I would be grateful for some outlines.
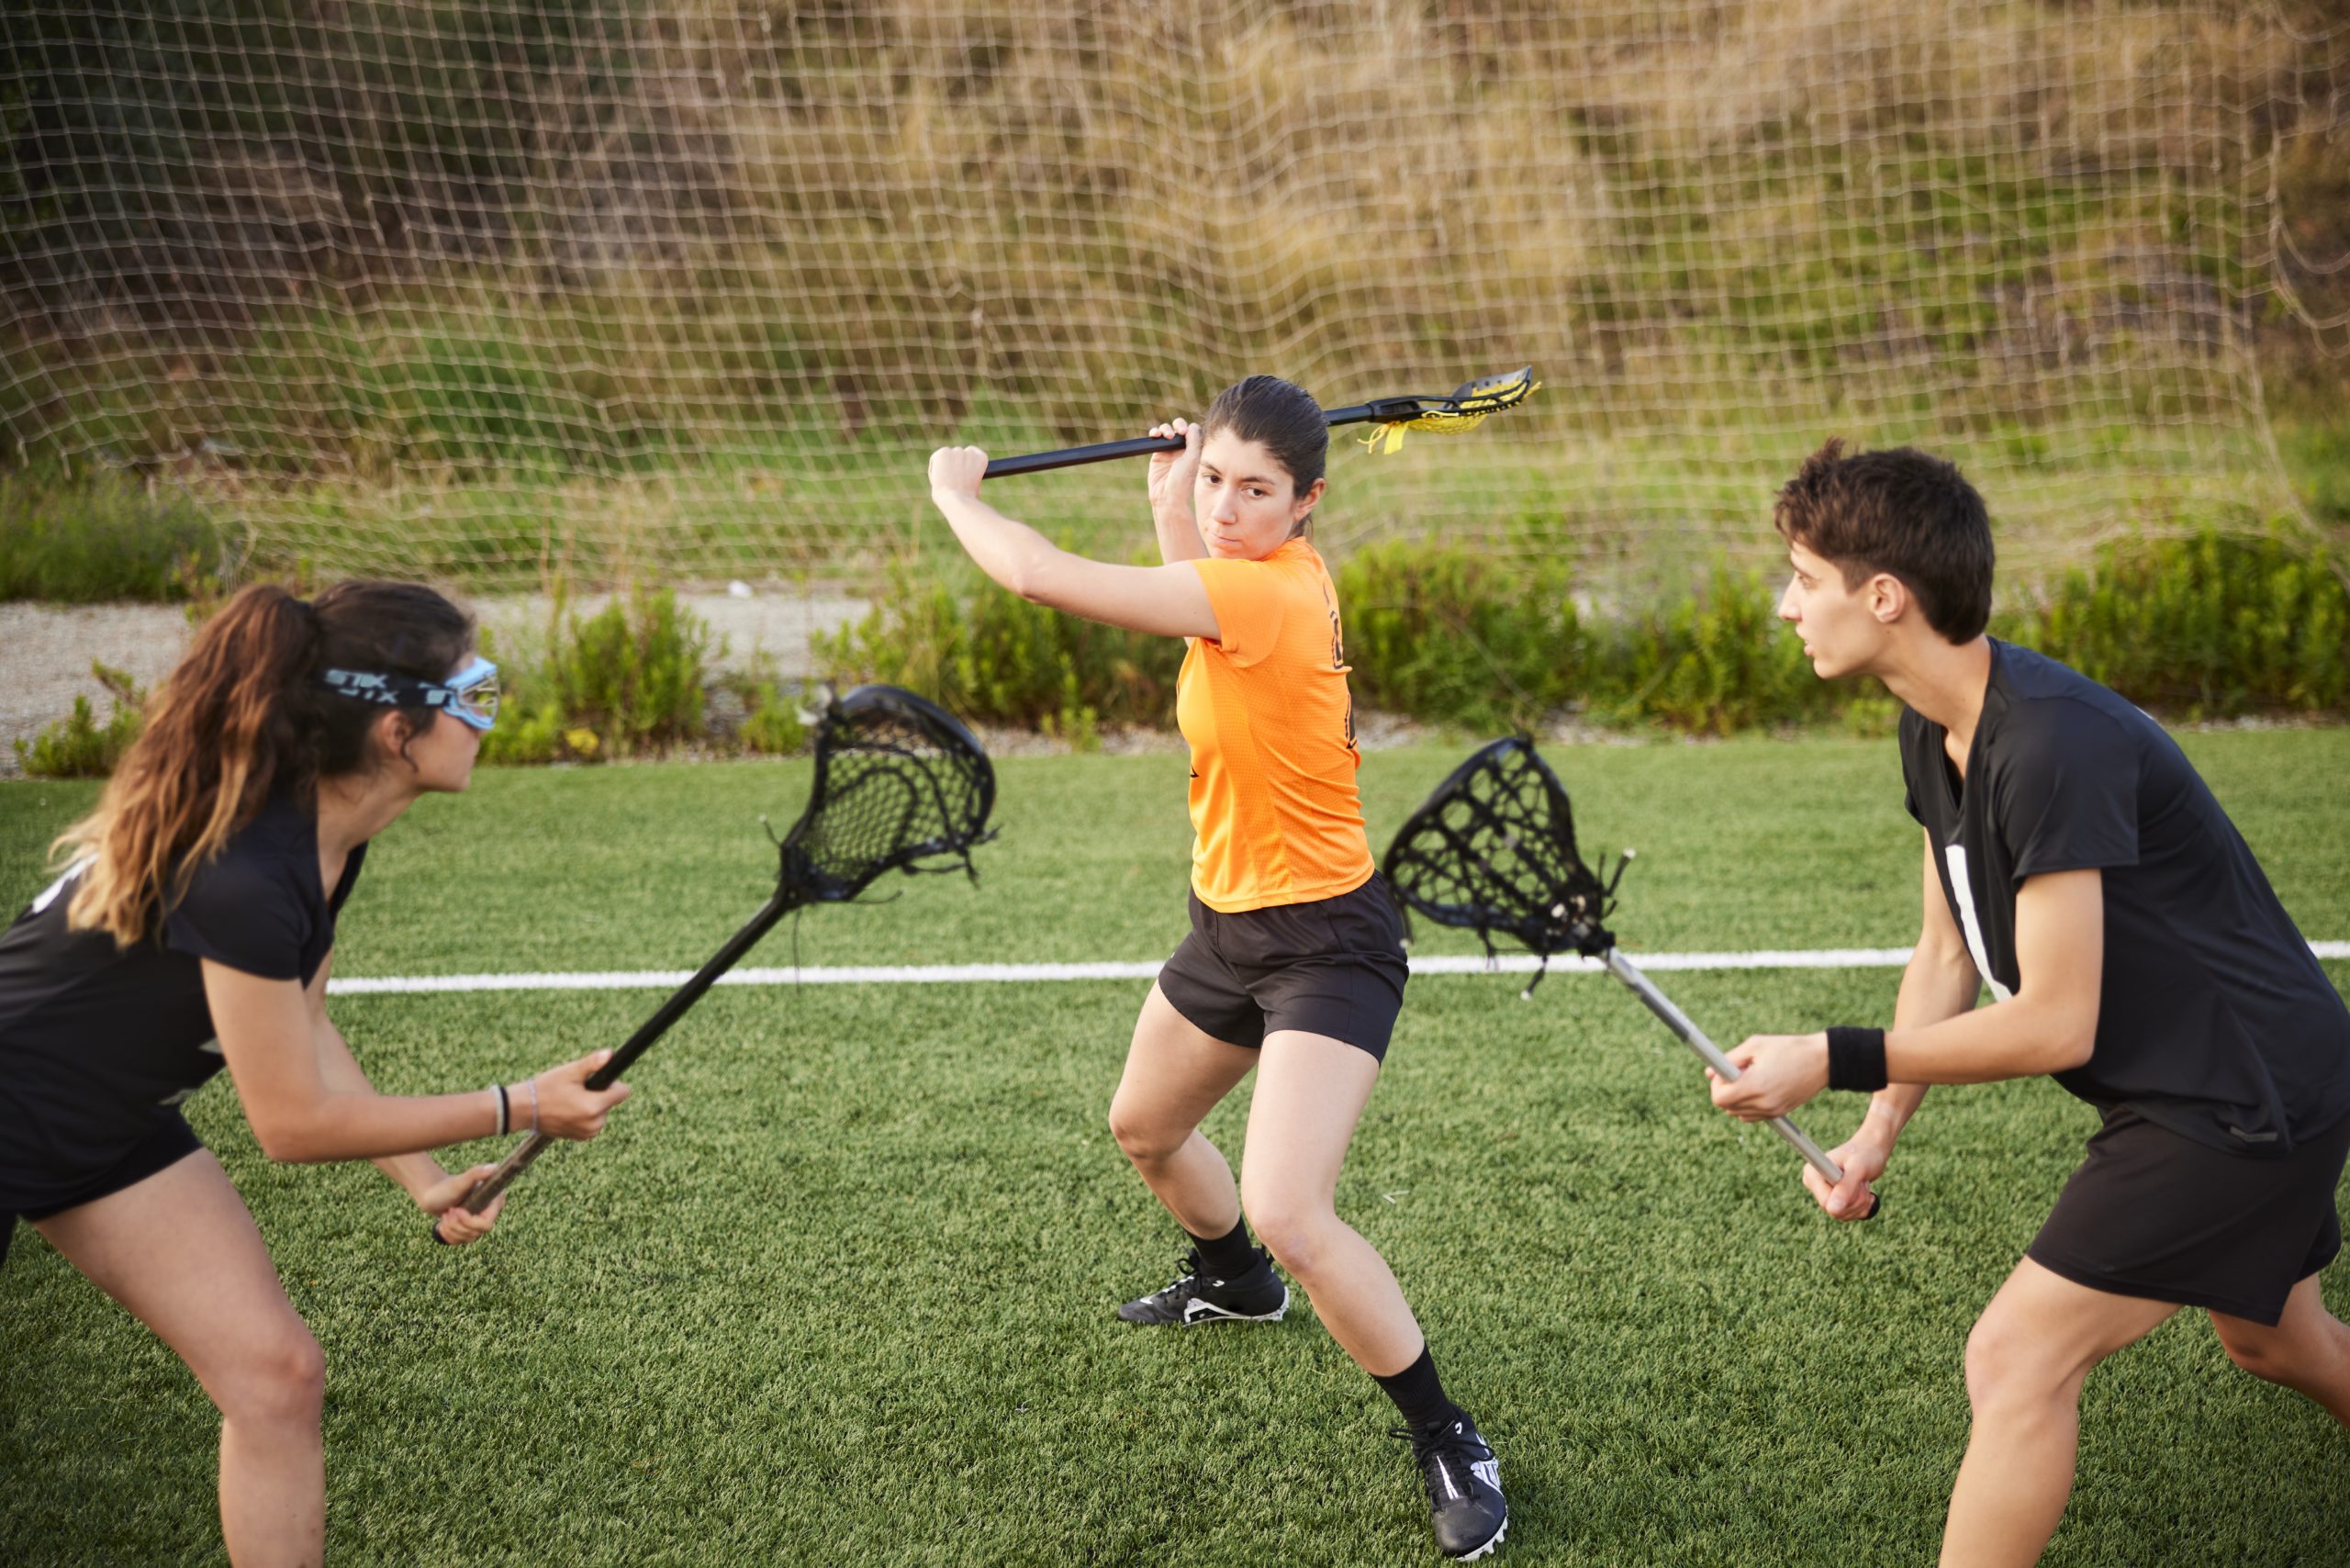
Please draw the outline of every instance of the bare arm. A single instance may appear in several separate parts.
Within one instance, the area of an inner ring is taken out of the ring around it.
[[[206,958],[201,963],[207,996],[225,1058],[255,1137],[273,1161],[308,1163],[362,1159],[382,1161],[403,1186],[422,1169],[403,1159],[427,1149],[496,1134],[497,1095],[487,1088],[454,1094],[416,1097],[387,1096],[374,1092],[336,1033],[330,1048],[321,1036],[312,999],[297,980],[263,979]],[[595,1136],[610,1109],[628,1095],[624,1083],[593,1092],[583,1082],[608,1053],[598,1052],[537,1077],[541,1127],[554,1136],[578,1138]],[[316,983],[322,1007],[324,965]]]
[[[349,1049],[347,1043],[325,1010],[325,991],[333,959],[330,951],[306,991],[323,1087],[330,1093],[375,1094],[374,1087]],[[376,1158],[373,1163],[414,1199],[447,1179],[448,1173],[431,1155],[420,1151]]]
[[[1894,1032],[1920,1030],[1974,1010],[1982,984],[1942,889],[1930,834],[1920,830],[1923,846],[1920,935],[1901,979],[1895,1014]],[[1887,1151],[1921,1103],[1929,1085],[1894,1081],[1873,1096],[1863,1131],[1879,1134]]]
[[[500,1193],[477,1215],[463,1208],[462,1200],[474,1185],[495,1170],[494,1165],[483,1164],[453,1177],[432,1156],[420,1152],[376,1159],[373,1163],[405,1191],[421,1211],[440,1217],[436,1237],[448,1246],[467,1245],[488,1234],[501,1215],[506,1194]],[[372,1086],[323,1005],[332,956],[330,951],[306,992],[310,1007],[322,1078],[333,1092],[375,1092]]]
[[[1004,516],[978,496],[987,457],[978,448],[940,449],[931,459],[932,498],[974,562],[996,583],[1025,599],[1099,622],[1152,634],[1217,639],[1220,630],[1203,584],[1188,560],[1154,567],[1117,566],[1093,561],[1058,548],[1029,526]]]
[[[1932,1022],[1896,1028],[1886,1036],[1887,1080],[1922,1092],[1925,1084],[1981,1082],[2060,1071],[2087,1063],[2093,1050],[2101,988],[2102,942],[2101,872],[2082,868],[2028,878],[2017,898],[2019,985],[2013,996],[1986,1008],[1964,1009]],[[1751,1037],[1729,1055],[1745,1072],[1736,1082],[1716,1081],[1715,1103],[1747,1120],[1790,1113],[1827,1086],[1827,1036],[1815,1035]],[[1953,1002],[1959,987],[1953,968],[1918,982],[1919,1005],[1928,1015]],[[1888,1103],[1896,1114],[1915,1109],[1917,1099],[1904,1097]]]
[[[489,1091],[420,1098],[377,1095],[352,1063],[348,1076],[330,1066],[308,996],[298,982],[259,978],[207,958],[201,961],[205,985],[223,1053],[252,1129],[267,1158],[283,1162],[312,1162],[413,1155],[419,1150],[494,1135],[496,1129],[496,1096]]]
[[[1147,491],[1162,561],[1170,565],[1205,557],[1208,553],[1198,528],[1192,506],[1192,488],[1200,466],[1203,435],[1200,428],[1180,419],[1154,428],[1149,433],[1155,436],[1181,436],[1187,444],[1181,454],[1153,454],[1147,473]]]
[[[2018,894],[2016,918],[2019,985],[2013,997],[1982,1009],[1962,1008],[1950,1015],[1911,1026],[1897,1023],[1886,1037],[1888,1079],[1905,1084],[1983,1082],[2065,1070],[2087,1064],[2093,1051],[2101,995],[2102,938],[2101,872],[2092,868],[2049,873],[2027,879]]]

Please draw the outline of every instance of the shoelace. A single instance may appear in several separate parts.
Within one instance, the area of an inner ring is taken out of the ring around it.
[[[1492,1458],[1491,1447],[1458,1429],[1455,1422],[1449,1420],[1439,1427],[1424,1430],[1408,1427],[1391,1428],[1389,1436],[1410,1442],[1415,1461],[1426,1471],[1433,1456],[1437,1466],[1437,1476],[1429,1479],[1431,1498],[1441,1503],[1447,1496],[1466,1499],[1472,1495],[1469,1483],[1474,1479],[1473,1463]],[[1445,1491],[1437,1490],[1439,1478]]]
[[[1203,1266],[1199,1253],[1195,1248],[1188,1249],[1178,1262],[1181,1272],[1176,1280],[1153,1294],[1158,1297],[1172,1297],[1179,1298],[1187,1294],[1196,1294],[1200,1276]]]

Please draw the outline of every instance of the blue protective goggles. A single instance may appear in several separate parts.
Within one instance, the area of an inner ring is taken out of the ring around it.
[[[321,684],[340,695],[384,706],[442,709],[478,732],[488,732],[494,725],[500,694],[496,664],[477,655],[444,682],[434,682],[409,677],[330,668],[321,672]]]

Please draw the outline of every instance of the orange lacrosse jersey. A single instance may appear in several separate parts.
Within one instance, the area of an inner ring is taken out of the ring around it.
[[[1301,536],[1260,560],[1195,559],[1221,633],[1219,640],[1191,639],[1178,681],[1177,718],[1191,752],[1190,811],[1195,830],[1192,889],[1208,908],[1228,913],[1335,897],[1363,885],[1374,869],[1355,781],[1359,760],[1338,608],[1330,577],[1318,554]]]

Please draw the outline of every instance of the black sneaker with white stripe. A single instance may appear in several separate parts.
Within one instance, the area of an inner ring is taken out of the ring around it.
[[[1497,1460],[1465,1413],[1433,1428],[1397,1428],[1390,1435],[1411,1441],[1415,1459],[1421,1468],[1433,1511],[1433,1526],[1439,1549],[1447,1558],[1472,1562],[1497,1549],[1506,1530],[1507,1510],[1499,1482]]]
[[[1272,1270],[1268,1255],[1260,1249],[1256,1249],[1254,1265],[1245,1272],[1228,1279],[1205,1275],[1198,1250],[1194,1248],[1184,1256],[1184,1275],[1160,1290],[1118,1306],[1117,1316],[1125,1322],[1146,1325],[1189,1325],[1220,1321],[1270,1322],[1281,1320],[1288,1304],[1288,1290]]]

